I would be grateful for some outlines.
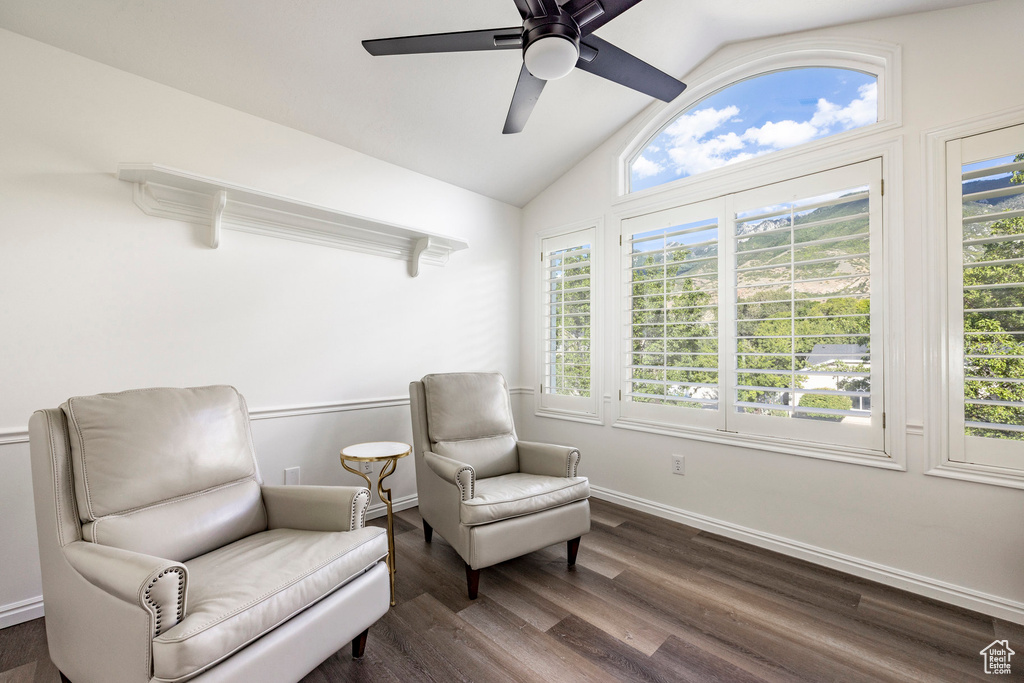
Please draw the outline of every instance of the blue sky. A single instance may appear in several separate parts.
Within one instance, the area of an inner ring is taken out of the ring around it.
[[[664,129],[631,164],[631,190],[636,191],[837,133],[873,123],[877,120],[877,90],[875,76],[851,70],[831,68],[808,68],[781,71],[742,81],[712,95],[692,106]]]

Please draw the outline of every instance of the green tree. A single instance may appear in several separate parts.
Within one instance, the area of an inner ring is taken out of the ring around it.
[[[800,398],[799,405],[805,408],[810,407],[822,408],[834,410],[850,410],[852,407],[852,401],[849,396],[814,394],[805,394]],[[802,416],[813,419],[832,421],[837,422],[843,420],[842,416],[829,413],[823,413],[805,412]]]
[[[634,402],[663,403],[693,408],[704,407],[699,401],[684,401],[699,388],[695,384],[718,384],[718,335],[717,296],[710,291],[717,286],[717,266],[714,260],[693,261],[693,250],[677,245],[670,245],[663,251],[637,251],[632,255],[631,310],[631,379],[633,392],[648,395],[631,397]]]
[[[552,279],[548,295],[550,310],[550,346],[547,352],[552,374],[547,391],[561,395],[589,397],[591,393],[590,361],[591,343],[590,335],[591,297],[591,270],[590,255],[582,248],[575,248],[549,255],[547,263],[549,267],[561,269],[552,271],[553,275],[560,274],[562,278]]]

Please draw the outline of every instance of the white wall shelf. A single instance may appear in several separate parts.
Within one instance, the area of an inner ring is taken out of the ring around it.
[[[118,166],[117,178],[134,184],[133,200],[146,214],[209,227],[208,241],[211,248],[219,247],[222,230],[228,229],[373,254],[408,261],[410,276],[417,277],[421,263],[445,266],[452,252],[468,248],[468,243],[461,240],[384,222],[275,195],[151,163],[123,163]]]

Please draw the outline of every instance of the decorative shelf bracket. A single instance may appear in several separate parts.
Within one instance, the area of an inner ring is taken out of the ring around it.
[[[210,246],[215,249],[219,246],[222,228],[224,211],[226,207],[227,199],[227,190],[219,190],[214,198],[213,209],[211,219]]]
[[[208,227],[209,245],[215,249],[219,246],[223,229],[228,229],[372,254],[407,261],[409,276],[419,275],[420,263],[445,266],[452,252],[469,248],[466,241],[388,223],[234,185],[155,164],[119,164],[117,178],[134,184],[133,199],[137,206],[148,215],[183,221]]]

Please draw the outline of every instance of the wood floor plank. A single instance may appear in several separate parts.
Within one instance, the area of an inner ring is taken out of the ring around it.
[[[616,683],[616,678],[566,646],[550,635],[537,629],[493,601],[482,598],[473,605],[459,612],[460,616],[512,656],[530,671],[532,680],[555,681],[567,683]]]
[[[666,670],[661,663],[643,655],[634,648],[625,646],[621,641],[576,615],[571,615],[551,629],[550,633],[566,645],[621,681],[640,681],[652,683],[667,683],[677,680],[673,672]]]
[[[902,629],[888,627],[883,623],[855,610],[829,608],[827,601],[792,599],[774,586],[766,588],[758,581],[745,582],[730,575],[721,575],[706,568],[701,573],[748,596],[773,602],[788,614],[809,616],[817,625],[828,624],[833,628],[833,637],[841,641],[851,640],[871,650],[886,654],[894,661],[908,659],[922,663],[922,670],[938,677],[961,675],[969,679],[979,674],[975,663],[970,655],[970,641],[946,637],[923,640],[917,636],[915,628],[912,632]]]
[[[422,524],[422,518],[418,512],[418,508],[411,508],[395,513],[395,517],[399,518],[422,532],[423,527]]]
[[[482,633],[455,614],[429,594],[425,594],[401,606],[395,610],[441,653],[458,668],[462,675],[473,681],[492,681],[496,683],[531,683],[531,678],[514,657],[496,645]]]
[[[732,663],[675,636],[670,636],[652,658],[663,667],[673,672],[675,679],[683,683],[765,683],[766,679],[759,677]]]
[[[532,591],[523,590],[521,585],[516,583],[500,572],[496,571],[483,570],[481,582],[484,595],[538,630],[545,631],[569,615],[569,611]]]
[[[0,673],[0,683],[34,683],[36,674],[37,662],[33,661],[15,668],[10,669]]]
[[[527,561],[514,561],[491,568],[524,589],[534,591],[547,600],[560,606],[625,644],[649,656],[659,648],[669,634],[653,626],[637,615],[614,607],[603,599],[556,578]]]
[[[627,518],[616,514],[614,511],[605,509],[599,506],[594,505],[592,500],[591,511],[591,522],[599,524],[609,527],[614,527],[626,521]]]

